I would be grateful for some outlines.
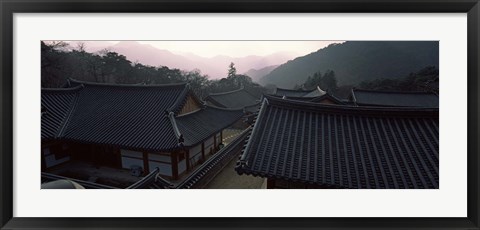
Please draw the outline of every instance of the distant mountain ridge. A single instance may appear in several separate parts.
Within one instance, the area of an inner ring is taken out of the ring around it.
[[[253,81],[257,82],[263,77],[268,74],[273,70],[279,66],[280,65],[271,65],[273,66],[269,66],[259,69],[251,69],[244,73],[246,75],[251,77]]]
[[[304,83],[307,78],[317,72],[324,72],[328,70],[334,70],[339,85],[343,85],[356,84],[366,80],[372,80],[381,78],[392,79],[404,77],[410,73],[415,72],[427,66],[439,66],[439,43],[435,41],[348,41],[341,44],[333,44],[316,52],[292,60],[277,67],[268,74],[260,79],[260,83],[265,84],[272,84],[282,88],[293,88],[296,84],[300,85]]]
[[[238,73],[246,72],[251,69],[261,69],[268,66],[277,65],[281,64],[298,56],[298,53],[288,52],[279,52],[264,56],[260,56],[252,55],[244,57],[231,57],[223,55],[219,55],[211,58],[203,57],[190,53],[176,54],[167,50],[158,48],[148,44],[142,44],[135,41],[122,41],[116,44],[102,43],[106,47],[98,46],[89,47],[96,43],[85,42],[86,50],[90,52],[96,52],[105,48],[109,50],[126,56],[128,60],[133,62],[137,61],[145,65],[158,66],[166,66],[170,68],[176,68],[188,71],[199,69],[204,74],[208,74],[212,79],[216,79],[226,77],[228,72],[228,65],[232,62],[234,63]],[[76,46],[73,42],[72,46]]]

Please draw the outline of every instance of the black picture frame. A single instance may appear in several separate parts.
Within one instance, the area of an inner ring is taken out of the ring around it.
[[[117,229],[150,229],[154,228],[169,229],[182,229],[209,228],[262,229],[337,228],[341,229],[360,228],[381,228],[480,229],[479,198],[479,129],[478,125],[479,99],[479,24],[480,5],[478,0],[354,0],[309,0],[305,1],[285,0],[252,0],[248,1],[236,0],[225,1],[215,0],[145,0],[141,1],[127,0],[87,0],[83,1],[51,0],[0,0],[1,12],[1,37],[0,48],[2,56],[0,64],[1,74],[1,132],[1,159],[0,202],[1,210],[0,223],[1,229],[35,229],[39,228],[50,229],[65,229],[74,228],[79,229],[102,228]],[[360,12],[370,13],[381,12],[385,13],[432,12],[459,12],[468,13],[468,154],[468,218],[462,218],[21,218],[13,217],[13,165],[13,118],[13,13],[67,13],[91,12],[102,13],[124,13],[137,12],[200,13],[209,12],[238,13],[247,12],[278,13],[282,12],[303,13],[320,12],[337,13]]]

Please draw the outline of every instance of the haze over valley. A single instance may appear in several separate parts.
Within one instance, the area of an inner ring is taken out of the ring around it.
[[[110,83],[136,83],[143,82],[155,84],[186,82],[199,87],[201,94],[222,92],[235,89],[244,85],[254,84],[272,89],[276,87],[291,89],[319,87],[341,96],[346,96],[352,87],[395,90],[424,90],[425,85],[434,87],[438,92],[439,43],[434,41],[254,41],[74,41],[46,41],[42,47],[42,64],[47,68],[42,68],[42,86],[59,87],[69,78]]]
[[[190,71],[197,69],[203,74],[208,75],[210,79],[219,79],[227,76],[227,67],[231,62],[235,63],[236,68],[238,73],[245,73],[251,70],[262,70],[262,76],[266,75],[264,67],[270,67],[267,69],[272,70],[271,66],[277,66],[295,58],[315,51],[334,42],[316,42],[319,44],[309,44],[307,48],[303,48],[299,51],[295,51],[295,47],[285,47],[285,49],[276,51],[266,54],[258,54],[256,51],[239,53],[235,50],[248,49],[246,44],[229,44],[233,51],[228,52],[225,48],[225,52],[213,54],[206,56],[199,55],[188,50],[173,50],[166,47],[160,47],[149,44],[145,44],[135,41],[122,41],[118,42],[96,41],[70,41],[69,44],[72,49],[78,48],[79,44],[82,44],[87,52],[96,53],[106,50],[116,52],[124,56],[132,62],[138,62],[145,65],[156,66],[165,66],[171,68],[177,68],[181,70]],[[206,42],[198,41],[198,46],[212,46],[209,44],[203,44]],[[263,42],[266,46],[270,42]],[[277,43],[274,40],[271,44]]]

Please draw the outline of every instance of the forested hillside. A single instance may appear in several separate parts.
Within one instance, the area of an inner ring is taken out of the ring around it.
[[[277,65],[272,65],[274,66],[269,66],[259,69],[251,69],[244,73],[246,75],[247,75],[252,78],[253,81],[258,82],[259,80],[260,79],[269,73],[273,70],[279,66]]]
[[[438,68],[439,60],[439,43],[435,41],[348,41],[341,44],[333,44],[308,55],[300,57],[281,65],[260,80],[260,83],[265,85],[272,84],[284,88],[292,88],[296,85],[301,85],[311,76],[319,72],[324,73],[329,70],[334,71],[339,86],[346,85],[356,85],[364,81],[371,81],[377,79],[397,79],[408,75],[409,73],[416,72],[427,66],[433,66]]]
[[[44,88],[54,88],[63,86],[68,78],[86,81],[104,83],[133,84],[133,83],[154,84],[162,84],[187,82],[200,97],[204,97],[211,93],[223,92],[237,89],[241,87],[250,88],[259,88],[258,84],[253,83],[251,78],[245,75],[237,74],[234,63],[224,67],[229,73],[227,77],[217,80],[210,80],[198,70],[190,71],[183,71],[165,66],[151,66],[138,63],[133,63],[124,56],[114,52],[106,50],[98,53],[88,53],[82,46],[72,50],[66,48],[67,44],[63,42],[56,42],[48,44],[41,42],[41,86]]]

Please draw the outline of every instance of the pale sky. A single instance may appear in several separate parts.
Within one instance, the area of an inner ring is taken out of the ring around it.
[[[211,57],[219,55],[224,55],[232,57],[242,57],[252,55],[256,55],[263,56],[278,52],[291,52],[303,55],[316,51],[332,43],[336,43],[333,41],[139,41],[139,43],[145,44],[149,44],[158,48],[170,50],[171,52],[186,53],[193,53],[199,56],[207,57]]]
[[[278,52],[291,52],[302,56],[318,50],[333,43],[340,43],[344,41],[136,41],[142,44],[148,44],[160,49],[168,50],[176,54],[192,53],[204,57],[213,57],[219,55],[224,55],[232,57],[243,57],[251,55],[255,55],[262,56],[272,54]],[[117,41],[89,41],[87,46],[96,45],[96,44],[101,45],[109,44],[113,45],[119,42]]]

